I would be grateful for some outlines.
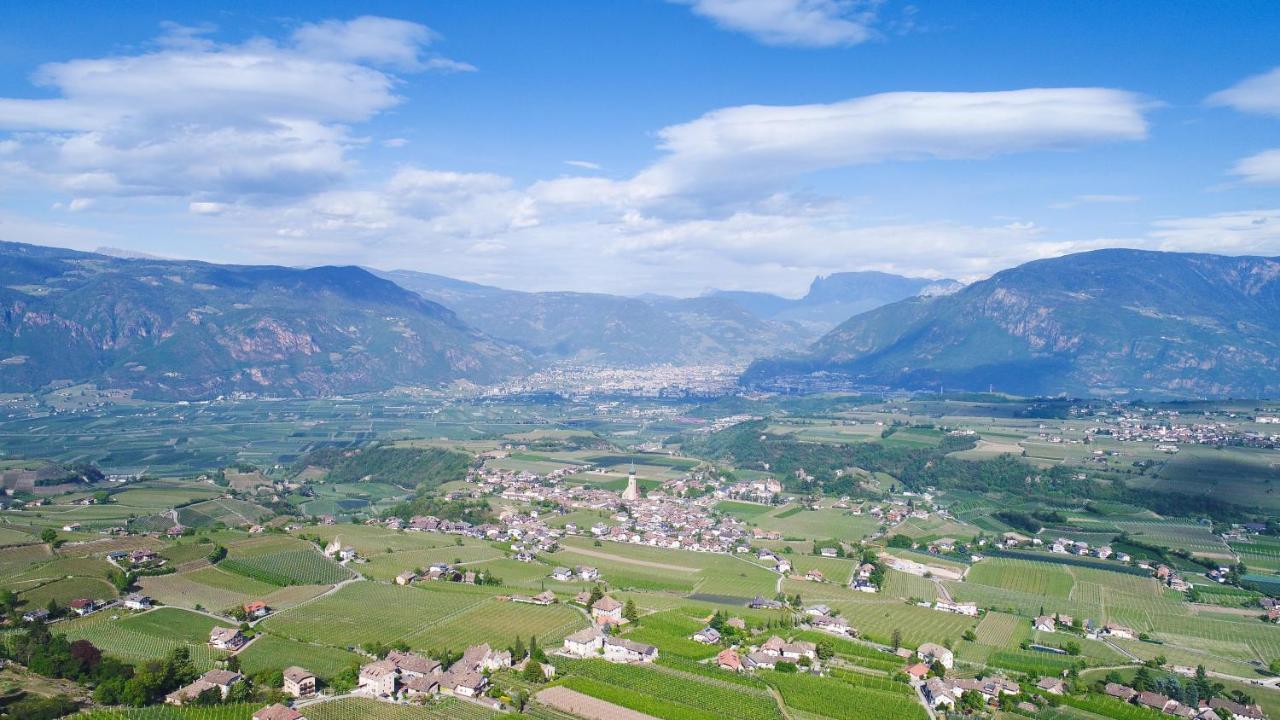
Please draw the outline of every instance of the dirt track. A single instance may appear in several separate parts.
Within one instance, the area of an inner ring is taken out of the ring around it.
[[[555,686],[538,692],[534,697],[538,702],[552,708],[578,716],[587,720],[658,720],[652,716],[625,708],[615,704],[586,695],[562,686]]]

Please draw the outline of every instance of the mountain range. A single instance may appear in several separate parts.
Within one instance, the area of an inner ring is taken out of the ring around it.
[[[952,291],[961,286],[953,280],[934,281],[872,272],[839,273],[815,280],[806,296],[794,300],[763,292],[712,291],[698,298],[678,298],[655,295],[628,297],[595,293],[559,292],[521,292],[461,281],[442,276],[404,270],[373,272],[455,311],[462,320],[493,337],[518,345],[541,359],[635,365],[716,363],[748,360],[790,350],[800,350],[853,314],[922,293]]]
[[[803,384],[805,378],[843,379],[853,383],[912,389],[1000,390],[1025,395],[1142,394],[1189,397],[1255,396],[1280,394],[1280,258],[1224,256],[1111,249],[1031,262],[996,274],[948,296],[901,300],[849,318],[801,354],[756,361],[742,377],[746,385]]]
[[[713,291],[696,298],[514,291],[406,270],[382,272],[353,267],[240,266],[90,253],[0,242],[0,391],[28,391],[59,383],[89,382],[133,390],[141,397],[195,399],[237,392],[305,396],[379,390],[398,385],[430,386],[495,382],[559,361],[628,366],[755,360],[741,379],[745,386],[794,388],[815,382],[911,389],[998,390],[1025,395],[1273,396],[1280,393],[1280,259],[1122,250],[1103,250],[1026,263],[970,285],[874,273],[840,273],[816,279],[805,296],[796,300],[757,292]]]
[[[94,381],[103,386],[133,389],[139,396],[186,399],[207,398],[238,391],[282,395],[320,395],[386,388],[396,384],[441,384],[463,380],[486,382],[529,370],[532,362],[522,349],[490,338],[464,324],[451,310],[356,267],[291,268],[268,266],[236,266],[142,258],[127,258],[0,242],[0,390],[31,390],[56,382]]]

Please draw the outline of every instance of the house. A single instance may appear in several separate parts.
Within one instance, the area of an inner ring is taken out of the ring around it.
[[[563,567],[556,567],[551,574],[552,579],[562,582],[570,582],[573,578],[573,573],[569,568]]]
[[[945,669],[952,669],[954,665],[954,656],[952,651],[943,646],[933,643],[927,643],[920,645],[917,649],[917,654],[922,661],[929,664],[936,662],[940,663]]]
[[[812,616],[830,615],[831,611],[830,607],[824,604],[814,604],[805,608],[805,613]]]
[[[597,568],[589,566],[577,566],[577,574],[582,581],[593,582],[599,579],[600,574]]]
[[[626,639],[610,636],[604,638],[604,658],[612,662],[625,662],[630,663],[635,662],[650,663],[658,658],[658,650],[655,646]]]
[[[797,641],[783,644],[781,651],[782,657],[788,660],[798,660],[801,658],[807,658],[813,661],[816,657],[816,644],[811,642],[803,641]]]
[[[48,610],[41,608],[28,611],[23,614],[22,619],[26,622],[41,622],[48,618],[49,615]]]
[[[360,669],[358,679],[358,688],[378,696],[391,697],[395,695],[397,689],[398,671],[394,663],[389,660],[381,660],[364,665]]]
[[[1138,693],[1133,688],[1116,683],[1107,683],[1104,688],[1104,693],[1109,696],[1127,703]]]
[[[93,612],[96,608],[96,601],[91,599],[83,598],[73,599],[68,605],[76,615],[81,616],[87,615]]]
[[[715,629],[708,626],[696,632],[692,635],[692,640],[706,644],[716,644],[720,642],[721,634]]]
[[[833,558],[838,556],[838,552],[836,548],[832,547],[823,547],[820,551],[821,556],[829,558]]]
[[[778,657],[782,655],[782,649],[786,643],[783,639],[775,635],[771,637],[760,646],[759,651],[767,655]]]
[[[597,628],[591,627],[577,632],[564,638],[563,645],[563,651],[568,654],[579,658],[593,657],[599,654],[603,646],[603,636]]]
[[[304,669],[293,665],[283,671],[283,692],[295,698],[304,698],[315,694],[317,690],[317,679],[315,675]]]
[[[737,652],[732,649],[725,649],[718,654],[716,658],[716,665],[722,669],[735,672],[740,672],[744,669],[742,661]]]
[[[1135,633],[1133,630],[1127,627],[1114,624],[1108,624],[1103,627],[1101,634],[1111,637],[1126,639],[1134,639]]]
[[[392,651],[387,655],[386,660],[392,663],[399,673],[399,679],[403,680],[407,678],[435,676],[441,674],[441,664],[437,661],[412,652]]]
[[[252,715],[252,720],[306,720],[306,717],[298,711],[281,704],[276,703],[265,707],[259,710]]]
[[[243,605],[242,608],[247,618],[254,619],[262,618],[270,614],[270,609],[264,601],[253,601]]]
[[[127,596],[122,602],[123,606],[127,609],[136,610],[146,610],[152,608],[152,599],[148,596],[135,593]]]
[[[1033,626],[1035,630],[1043,632],[1056,632],[1056,621],[1052,616],[1044,615],[1036,617],[1033,622]]]
[[[805,575],[805,579],[814,582],[825,582],[825,576],[819,569],[810,569]]]
[[[203,692],[216,688],[220,694],[220,699],[226,700],[232,686],[244,680],[244,676],[237,672],[215,669],[207,672],[194,682],[168,694],[165,698],[165,703],[179,706],[194,700]]]
[[[906,673],[912,678],[918,681],[923,679],[929,674],[930,670],[929,666],[923,663],[916,663],[906,667]]]
[[[481,695],[488,684],[488,679],[482,674],[474,671],[446,677],[448,682],[444,685],[454,694],[466,697],[477,697]]]
[[[603,596],[594,603],[591,608],[591,613],[594,620],[600,624],[621,624],[625,621],[622,616],[623,604],[609,596]]]
[[[936,709],[945,705],[948,709],[954,709],[955,705],[955,698],[950,689],[942,679],[934,677],[927,680],[922,689],[926,700],[932,708]]]
[[[1209,701],[1210,708],[1224,720],[1262,720],[1265,716],[1259,706],[1255,704],[1246,705],[1222,698],[1214,698]]]
[[[213,627],[210,632],[210,636],[208,644],[212,647],[219,650],[234,651],[242,647],[247,641],[245,637],[238,629],[233,628]]]
[[[1064,695],[1066,688],[1065,683],[1062,679],[1054,677],[1045,677],[1036,683],[1036,688],[1047,693],[1057,695]]]
[[[821,615],[810,619],[809,624],[817,629],[832,633],[843,635],[853,635],[852,629],[849,625],[847,620],[842,617],[830,617],[825,615]]]
[[[1159,712],[1164,712],[1166,708],[1172,700],[1167,696],[1157,693],[1149,691],[1144,691],[1137,694],[1134,702],[1139,705],[1145,707],[1155,710]]]
[[[415,581],[417,577],[416,573],[412,571],[405,571],[396,576],[395,581],[397,585],[404,586],[409,585]]]
[[[757,669],[775,669],[778,657],[761,652],[752,652],[742,659],[744,667],[750,670]]]

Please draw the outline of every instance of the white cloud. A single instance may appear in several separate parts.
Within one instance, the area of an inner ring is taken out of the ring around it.
[[[284,43],[258,37],[239,44],[219,44],[202,38],[200,29],[172,28],[154,52],[45,64],[34,73],[33,83],[56,91],[58,97],[37,100],[0,98],[0,130],[16,131],[7,142],[19,144],[4,154],[13,162],[7,169],[68,191],[126,195],[171,195],[223,200],[268,196],[298,196],[322,190],[344,179],[350,170],[347,149],[360,142],[349,133],[349,124],[363,122],[401,102],[393,90],[398,80],[381,67],[420,71],[438,65],[421,55],[435,34],[423,25],[384,18],[363,17],[346,22],[331,21],[302,26]]]
[[[1244,182],[1255,184],[1275,184],[1280,183],[1280,148],[1265,151],[1239,160],[1232,169],[1232,173],[1242,178]]]
[[[1262,210],[1227,212],[1207,216],[1175,218],[1157,221],[1150,235],[1155,249],[1174,251],[1219,253],[1224,254],[1253,254],[1269,256],[1280,256],[1280,209],[1262,209]]]
[[[543,182],[538,192],[545,198],[576,202],[594,198],[605,204],[628,202],[642,204],[666,201],[677,195],[710,202],[760,196],[808,172],[893,160],[980,158],[1029,150],[1076,148],[1108,141],[1145,139],[1148,126],[1143,114],[1150,104],[1131,92],[1101,88],[1036,88],[996,92],[901,92],[872,95],[834,103],[793,106],[739,106],[712,111],[693,121],[659,130],[660,146],[666,155],[628,181],[620,183],[598,179],[573,178]]]
[[[571,166],[589,170],[601,170],[602,166],[594,162],[582,160],[565,160],[564,163]]]
[[[767,45],[811,47],[846,46],[860,44],[876,36],[873,27],[876,20],[878,2],[874,0],[674,0],[691,6],[693,12],[711,20],[724,29],[745,33]]]
[[[1215,105],[1228,106],[1242,112],[1276,115],[1280,115],[1280,66],[1268,72],[1250,77],[1225,90],[1215,93],[1208,98],[1209,103]]]

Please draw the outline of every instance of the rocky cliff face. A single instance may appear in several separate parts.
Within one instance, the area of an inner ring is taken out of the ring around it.
[[[134,389],[144,396],[193,399],[240,391],[279,395],[331,394],[380,389],[397,384],[436,385],[462,380],[488,381],[529,368],[525,353],[468,327],[449,310],[357,268],[299,269],[118,258],[18,244],[0,244],[0,389],[31,390],[55,381],[93,381]]]
[[[743,379],[750,384],[816,372],[834,373],[858,382],[915,388],[1000,389],[1020,393],[1128,393],[1181,396],[1275,395],[1280,389],[1280,259],[1107,250],[1035,262],[1002,272],[950,296],[908,300],[853,317],[819,340],[806,354],[756,363]]]

